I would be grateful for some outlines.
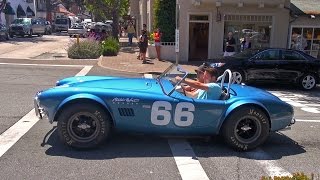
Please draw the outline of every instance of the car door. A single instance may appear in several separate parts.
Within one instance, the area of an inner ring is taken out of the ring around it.
[[[307,59],[299,53],[297,51],[291,50],[282,50],[281,53],[281,59],[279,62],[278,68],[279,76],[279,80],[288,82],[292,81],[296,81],[298,77],[300,77],[303,71],[305,71],[305,67],[307,63],[306,64]]]
[[[250,80],[255,80],[259,81],[260,80],[265,81],[276,80],[278,76],[278,71],[277,69],[278,63],[280,59],[280,51],[277,49],[268,49],[257,54],[248,60],[247,65],[247,69],[246,67],[247,73],[247,78],[250,82]]]

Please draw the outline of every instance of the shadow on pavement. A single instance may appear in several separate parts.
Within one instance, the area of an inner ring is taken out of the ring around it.
[[[31,37],[16,37],[12,38],[8,41],[2,42],[0,44],[2,43],[6,43],[11,44],[18,45],[18,43],[25,42],[39,43],[40,42],[53,42],[57,41],[53,39],[49,39],[41,37],[33,36],[34,37],[29,38]]]
[[[147,157],[172,157],[172,154],[166,138],[156,136],[144,135],[140,135],[117,133],[113,134],[105,143],[97,148],[89,150],[76,150],[62,144],[59,138],[56,130],[55,129],[51,135],[45,135],[44,140],[48,136],[49,138],[46,143],[42,143],[41,146],[52,146],[46,150],[45,154],[52,156],[62,156],[79,159],[101,160],[104,159]],[[271,156],[261,156],[253,157],[247,154],[254,153],[255,150],[248,152],[237,152],[230,148],[221,140],[220,136],[214,136],[209,142],[203,138],[190,138],[189,141],[192,146],[194,151],[198,157],[206,158],[213,157],[230,157],[234,156],[249,159],[254,159],[275,160],[280,159],[285,156],[290,156],[300,154],[306,152],[301,146],[283,134],[276,133],[272,133],[265,145],[261,146],[260,148],[265,150]]]

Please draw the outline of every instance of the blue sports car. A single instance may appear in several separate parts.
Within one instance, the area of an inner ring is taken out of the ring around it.
[[[37,93],[34,100],[36,114],[41,119],[48,119],[50,123],[57,121],[57,128],[60,139],[67,145],[77,148],[91,148],[103,143],[113,130],[129,132],[139,132],[160,135],[184,135],[188,136],[211,135],[221,134],[226,143],[237,150],[244,151],[253,149],[265,142],[270,132],[286,128],[295,122],[293,107],[275,96],[263,90],[239,84],[224,83],[225,78],[229,78],[228,82],[232,82],[232,72],[228,70],[220,77],[222,89],[220,100],[206,100],[187,97],[179,88],[183,79],[189,74],[179,66],[173,64],[160,75],[154,78],[130,78],[99,76],[70,77],[57,81],[55,87]],[[182,77],[181,81],[174,80],[177,75]]]

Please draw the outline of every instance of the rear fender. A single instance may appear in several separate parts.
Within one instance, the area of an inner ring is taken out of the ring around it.
[[[269,122],[271,127],[270,118],[270,113],[264,105],[259,102],[258,102],[254,100],[241,100],[243,101],[239,101],[231,104],[233,105],[229,106],[225,114],[224,119],[224,120],[220,122],[219,127],[219,132],[220,130],[223,125],[223,124],[231,113],[237,109],[243,106],[250,105],[256,106],[260,108],[265,112],[269,120]]]

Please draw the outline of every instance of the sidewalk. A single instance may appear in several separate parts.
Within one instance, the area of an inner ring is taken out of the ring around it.
[[[134,45],[129,47],[127,46],[128,38],[120,38],[120,43],[122,46],[120,51],[118,55],[117,56],[101,57],[98,63],[101,67],[114,70],[121,71],[137,73],[160,73],[162,72],[174,62],[166,61],[161,61],[154,59],[148,59],[147,57],[147,63],[142,65],[142,61],[137,59],[137,54],[138,56],[139,49],[137,46],[137,41],[134,37],[133,43],[134,41]],[[194,69],[196,69],[200,62],[196,63],[191,63],[183,64],[182,67],[191,73],[194,73]]]

